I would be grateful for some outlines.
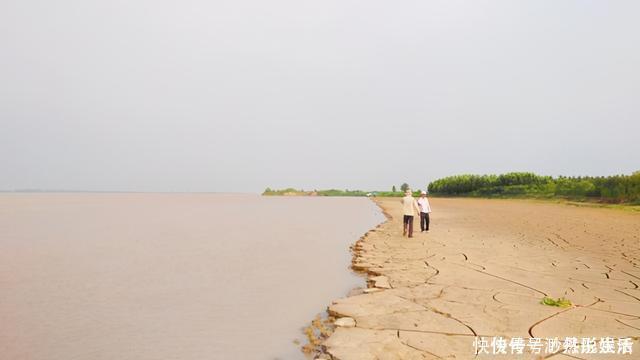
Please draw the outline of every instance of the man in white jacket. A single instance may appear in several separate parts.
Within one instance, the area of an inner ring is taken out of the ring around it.
[[[421,232],[429,231],[429,221],[430,223],[429,214],[431,211],[430,205],[428,200],[426,196],[427,195],[425,191],[422,191],[420,197],[417,202],[420,209],[420,222]]]
[[[412,194],[411,190],[405,190],[405,197],[402,198],[403,210],[403,236],[407,234],[409,238],[413,237],[413,226],[414,210],[419,213],[420,210],[416,201]]]

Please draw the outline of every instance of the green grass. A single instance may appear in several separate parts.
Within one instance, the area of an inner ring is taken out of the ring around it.
[[[566,299],[563,297],[556,299],[555,299],[545,296],[540,302],[541,304],[549,306],[554,306],[564,308],[573,306],[570,300]]]

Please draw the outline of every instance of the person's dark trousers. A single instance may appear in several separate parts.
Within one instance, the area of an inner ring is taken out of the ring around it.
[[[410,215],[404,215],[403,221],[404,227],[404,234],[408,232],[408,236],[411,237],[412,237],[413,229],[413,219],[414,217]]]
[[[429,224],[430,220],[429,217],[429,213],[420,212],[420,221],[421,231],[428,231],[429,229]]]

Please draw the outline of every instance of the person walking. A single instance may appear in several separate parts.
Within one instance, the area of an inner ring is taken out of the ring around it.
[[[427,195],[426,191],[421,191],[421,195],[417,202],[420,209],[420,222],[421,232],[429,231],[429,222],[430,224],[429,214],[431,211],[429,201],[426,196]]]
[[[420,210],[416,201],[412,194],[410,189],[405,190],[405,195],[402,200],[404,217],[403,218],[403,236],[408,235],[409,239],[413,237],[413,227],[414,211],[420,214]]]

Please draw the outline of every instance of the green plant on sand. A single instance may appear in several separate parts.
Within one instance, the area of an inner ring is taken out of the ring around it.
[[[554,299],[550,297],[545,296],[541,301],[540,303],[544,305],[561,307],[563,308],[572,306],[572,304],[570,300],[566,299],[563,297],[556,299]]]

